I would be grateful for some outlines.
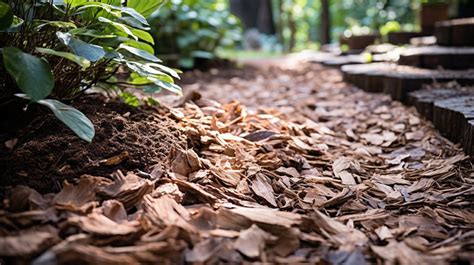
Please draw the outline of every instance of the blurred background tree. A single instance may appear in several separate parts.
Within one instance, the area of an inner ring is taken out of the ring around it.
[[[166,59],[176,60],[178,66],[190,68],[199,60],[213,58],[218,54],[228,57],[235,57],[235,53],[248,53],[249,48],[259,52],[249,53],[247,57],[260,57],[269,54],[298,51],[305,49],[318,49],[322,43],[337,42],[340,36],[362,35],[374,32],[381,33],[382,37],[386,36],[389,32],[400,31],[414,32],[421,31],[424,17],[421,12],[422,6],[443,5],[450,8],[450,17],[463,17],[474,16],[474,0],[468,0],[200,0],[170,0],[151,20],[157,42],[156,50]],[[444,11],[447,19],[448,12]],[[424,26],[424,30],[429,28]]]
[[[360,30],[370,31],[370,29],[377,30],[389,21],[397,21],[404,30],[417,30],[416,24],[417,14],[421,4],[421,1],[403,0],[291,0],[230,0],[232,12],[241,18],[246,30],[253,28],[258,29],[260,33],[271,34],[274,30],[265,30],[275,28],[278,39],[284,51],[291,51],[317,47],[321,41],[323,17],[322,4],[326,3],[329,7],[331,31],[330,39],[335,40],[347,29],[355,31]],[[274,27],[268,26],[269,21],[273,21]],[[267,11],[271,5],[272,11]]]

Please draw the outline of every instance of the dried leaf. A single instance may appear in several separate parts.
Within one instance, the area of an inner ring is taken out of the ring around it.
[[[114,175],[115,181],[110,183],[100,185],[98,189],[98,193],[108,198],[112,198],[116,199],[122,203],[127,210],[138,204],[145,194],[151,193],[154,186],[153,182],[149,180],[143,179],[135,175],[130,173],[125,176],[120,172],[118,173]]]
[[[302,218],[300,215],[292,213],[275,210],[268,208],[245,208],[243,207],[233,206],[229,209],[221,208],[218,213],[218,227],[225,229],[239,229],[250,226],[250,223],[254,222],[258,224],[271,227],[276,226],[289,228],[294,225],[300,224],[302,222]]]
[[[63,185],[63,190],[54,197],[53,201],[59,208],[64,209],[68,209],[74,211],[81,210],[85,204],[92,202],[95,198],[95,187],[99,182],[97,178],[86,176],[82,176],[77,186],[72,185],[66,182]]]
[[[11,257],[23,257],[37,254],[53,245],[58,241],[58,236],[50,232],[38,232],[32,231],[30,232],[24,232],[18,235],[14,236],[4,236],[0,237],[0,256]]]
[[[269,131],[268,131],[256,131],[245,136],[244,138],[247,140],[254,142],[256,142],[264,140],[273,136],[277,133]]]
[[[139,226],[139,222],[135,221],[130,222],[123,220],[119,223],[101,214],[96,213],[92,213],[86,216],[78,216],[70,217],[68,220],[69,223],[74,224],[78,226],[83,230],[89,233],[106,236],[107,235],[128,235],[137,231]]]
[[[188,150],[184,151],[179,149],[176,149],[174,154],[174,158],[172,162],[171,167],[172,171],[181,175],[186,176],[187,176],[192,173],[197,171],[202,168],[201,162],[197,154],[192,150]]]
[[[348,168],[349,170],[350,164],[350,159],[349,159],[345,157],[341,157],[337,159],[336,159],[333,164],[332,166],[334,175],[342,180],[342,183],[346,185],[354,185],[357,183],[356,182],[352,174],[347,171]]]
[[[146,214],[146,217],[153,223],[158,226],[165,227],[171,225],[175,225],[180,227],[190,232],[196,232],[195,227],[189,224],[190,216],[189,212],[182,206],[180,205],[168,195],[161,196],[160,198],[153,198],[149,195],[146,195],[143,199],[143,208]]]
[[[256,258],[260,257],[261,253],[265,247],[266,241],[270,240],[275,237],[261,229],[257,225],[253,225],[246,230],[240,232],[240,236],[235,243],[235,248],[239,251],[246,256],[250,258]]]
[[[201,263],[206,262],[209,258],[217,253],[220,249],[220,244],[219,240],[213,239],[209,239],[202,241],[196,245],[195,245],[193,249],[186,252],[185,254],[185,258],[186,262],[197,262]]]
[[[266,178],[260,174],[257,174],[255,179],[252,182],[251,188],[255,193],[258,196],[264,199],[271,205],[274,207],[277,207],[277,204],[273,194],[274,192],[272,187]]]

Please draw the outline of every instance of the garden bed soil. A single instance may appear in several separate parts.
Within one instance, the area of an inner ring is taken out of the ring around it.
[[[175,145],[180,146],[186,146],[185,139],[177,128],[176,123],[165,115],[159,115],[158,111],[167,112],[163,109],[136,109],[118,101],[110,101],[98,94],[91,94],[76,101],[71,104],[82,112],[95,124],[96,136],[91,144],[78,138],[64,125],[51,114],[47,113],[36,118],[25,128],[17,132],[0,135],[0,186],[26,185],[45,193],[59,190],[63,180],[73,180],[84,174],[106,176],[119,169],[128,171],[135,170],[145,171],[156,165],[165,166],[170,149]]]

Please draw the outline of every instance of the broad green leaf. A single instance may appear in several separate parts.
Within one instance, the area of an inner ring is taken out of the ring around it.
[[[129,69],[130,70],[133,72],[134,72],[143,77],[153,76],[154,74],[147,71],[145,69],[143,64],[138,62],[135,62],[124,60],[125,63]]]
[[[105,50],[108,47],[114,47],[118,48],[118,46],[122,43],[129,41],[130,39],[126,37],[120,36],[115,36],[117,37],[102,39],[97,41],[97,45],[104,47]]]
[[[112,8],[121,6],[121,0],[99,0],[95,1],[85,0],[65,0],[66,3],[74,3],[73,6],[74,7],[82,6],[97,5],[102,5],[106,7]]]
[[[98,0],[102,3],[103,3],[116,7],[118,7],[122,5],[122,2],[125,2],[122,0]]]
[[[76,15],[80,15],[83,20],[88,21],[94,21],[98,18],[102,17],[107,18],[112,18],[110,19],[122,17],[120,11],[115,10],[114,11],[112,6],[110,5],[97,2],[87,2],[77,6],[73,14]]]
[[[75,38],[69,33],[57,32],[56,34],[62,43],[67,46],[78,56],[83,57],[92,62],[98,61],[104,57],[106,53],[105,53],[104,49],[100,46],[95,45],[87,43],[81,40]]]
[[[173,82],[173,79],[170,77],[164,72],[156,69],[150,66],[149,64],[131,61],[127,61],[126,64],[130,69],[131,70],[137,73],[142,76],[149,77],[149,76],[156,77],[164,76],[168,76],[167,81],[169,82]]]
[[[107,12],[107,13],[111,13],[113,9],[112,6],[105,4],[97,2],[85,2],[75,6],[78,7],[75,11],[77,13],[79,13],[86,10],[96,8],[99,10],[103,10]]]
[[[122,21],[135,28],[146,30],[150,29],[148,22],[144,17],[132,8],[122,7],[117,5],[120,5],[120,1],[117,3],[111,3],[87,2],[79,5],[79,8],[75,9],[75,14],[82,14],[86,19],[90,20],[99,17],[110,19],[115,18]]]
[[[111,48],[106,48],[106,53],[105,58],[110,59],[115,59],[122,60],[123,58],[123,56],[119,53],[113,49]]]
[[[125,14],[129,15],[144,25],[149,26],[148,22],[145,17],[134,9],[129,7],[123,7],[119,9]]]
[[[153,67],[157,68],[171,76],[173,76],[175,78],[180,79],[178,73],[182,73],[181,71],[177,70],[175,70],[166,66],[160,64],[154,63],[148,63],[147,65],[151,67]]]
[[[37,51],[41,53],[50,55],[57,56],[67,59],[76,63],[81,66],[84,70],[90,67],[91,63],[90,61],[84,58],[68,52],[64,52],[56,51],[51,49],[43,48],[36,48]]]
[[[33,101],[37,101],[46,97],[50,94],[54,87],[54,81],[52,72],[50,66],[46,61],[24,52],[14,47],[5,47],[3,50],[3,59],[5,67],[8,72],[15,80],[20,90],[29,96]]]
[[[107,39],[117,37],[116,35],[112,34],[105,34],[104,32],[92,29],[78,28],[80,29],[73,29],[68,32],[74,35],[78,35],[83,36],[92,37],[96,39]]]
[[[133,47],[138,49],[143,50],[151,54],[153,54],[155,53],[154,48],[150,45],[149,44],[129,39],[129,40],[124,41],[123,44]]]
[[[106,23],[116,28],[125,33],[133,38],[138,41],[138,37],[134,35],[132,31],[128,26],[121,23],[115,22],[103,17],[99,17],[99,19],[97,19],[101,22]]]
[[[4,30],[8,28],[12,25],[14,16],[13,12],[11,8],[7,3],[1,2],[0,3],[0,30]]]
[[[157,78],[149,77],[147,78],[154,83],[156,85],[171,92],[175,93],[179,95],[182,95],[182,89],[178,85],[163,81]]]
[[[68,28],[76,29],[77,27],[73,22],[59,21],[52,21],[42,20],[38,20],[34,22],[41,23],[36,27],[37,31],[46,26],[50,26],[58,28],[63,28],[70,29]]]
[[[154,40],[151,34],[143,30],[137,29],[131,29],[132,33],[140,39],[149,43],[154,44]]]
[[[72,7],[76,7],[89,1],[87,0],[64,0],[64,3],[71,6]]]
[[[83,113],[78,110],[59,101],[51,99],[44,99],[36,102],[43,105],[51,109],[55,116],[71,129],[76,135],[87,142],[91,142],[94,137],[95,133],[94,127],[92,123]]]
[[[60,6],[64,5],[64,0],[53,0],[52,4],[56,6]]]
[[[122,15],[119,19],[124,21],[131,26],[135,28],[137,28],[145,30],[150,30],[149,24],[145,17],[142,16],[142,15],[132,8],[124,7],[116,7],[116,9],[120,10]],[[123,14],[127,15],[129,16],[123,16],[125,15]]]
[[[172,83],[174,82],[173,78],[164,72],[154,68],[148,64],[144,64],[137,62],[126,61],[126,64],[129,69],[137,74],[142,77],[147,79],[156,85],[164,89],[168,90],[177,94],[182,95],[182,91],[180,87]],[[157,64],[151,64],[155,66]],[[140,82],[144,82],[142,79]],[[136,78],[138,77],[133,77]]]
[[[148,17],[161,7],[166,1],[164,0],[128,0],[127,3],[127,7],[133,8],[134,9],[138,12],[145,17]]]
[[[91,142],[94,137],[95,133],[94,127],[92,123],[83,113],[78,110],[59,101],[51,99],[43,99],[36,102],[49,108],[53,112],[55,116],[71,129],[76,135],[87,142]],[[30,96],[23,94],[15,94],[15,96],[19,97],[24,99],[31,100]]]
[[[127,80],[127,84],[128,83],[132,85],[140,86],[143,85],[152,84],[152,82],[145,77],[138,75],[140,74],[134,73],[132,72]]]
[[[129,46],[125,44],[121,44],[118,49],[119,50],[125,50],[133,54],[134,55],[139,57],[148,61],[155,62],[160,62],[162,61],[152,54],[146,51]]]
[[[152,29],[148,26],[145,26],[141,23],[132,17],[126,16],[120,16],[122,17],[118,17],[118,21],[119,19],[122,23],[123,22],[132,28],[135,28],[148,31],[148,30]]]

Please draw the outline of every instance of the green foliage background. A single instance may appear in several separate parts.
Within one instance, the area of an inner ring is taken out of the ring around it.
[[[164,6],[149,19],[153,34],[156,41],[155,49],[161,58],[180,67],[187,68],[192,68],[197,58],[206,59],[214,59],[217,49],[222,48],[234,48],[236,44],[241,38],[241,30],[239,20],[230,13],[227,0],[172,0],[167,2]]]
[[[392,21],[396,21],[400,24],[404,30],[416,30],[417,14],[421,5],[421,0],[333,0],[329,0],[330,4],[332,35],[332,41],[337,40],[345,30],[366,27],[373,30],[377,30],[386,23]],[[319,42],[321,17],[321,0],[278,0],[273,2],[273,7],[276,21],[280,23],[281,31],[280,41],[285,43],[288,51],[288,43],[291,36],[291,29],[287,26],[292,18],[297,26],[295,36],[296,38],[295,49],[299,50],[310,47]]]

